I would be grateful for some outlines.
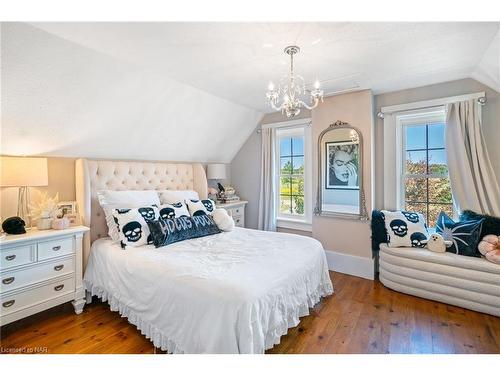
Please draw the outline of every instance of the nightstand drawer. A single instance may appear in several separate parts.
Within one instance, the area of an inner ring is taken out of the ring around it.
[[[244,227],[244,218],[241,216],[233,216],[233,219],[235,223],[235,226],[240,227]]]
[[[34,262],[34,255],[33,257],[34,250],[34,246],[30,245],[25,246],[15,247],[0,251],[1,256],[0,261],[0,269],[4,270],[12,267],[19,266],[27,264]]]
[[[4,293],[14,289],[32,284],[70,273],[73,273],[75,269],[75,262],[74,257],[69,257],[69,258],[53,261],[49,263],[39,264],[25,269],[7,272],[2,272],[0,276],[0,291]]]
[[[75,291],[75,278],[72,277],[67,279],[51,283],[47,285],[29,290],[13,295],[0,297],[0,311],[2,315],[12,313],[22,309],[30,307],[65,294],[70,293]]]
[[[70,236],[70,238],[64,238],[56,240],[38,243],[38,261],[66,255],[74,252],[73,240]]]

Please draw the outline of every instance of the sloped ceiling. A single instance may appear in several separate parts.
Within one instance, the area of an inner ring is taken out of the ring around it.
[[[318,77],[327,94],[369,88],[376,94],[463,78],[472,77],[498,91],[500,87],[499,53],[500,47],[500,23],[157,23],[2,23],[2,154],[36,154],[114,158],[230,162],[264,113],[269,111],[264,102],[264,93],[269,80],[276,81],[288,71],[289,61],[282,51],[288,44],[298,44],[302,49],[296,60],[296,69],[309,83]]]
[[[278,81],[289,69],[289,59],[282,51],[286,45],[297,44],[302,48],[296,59],[296,69],[310,84],[318,77],[328,94],[345,90],[370,88],[376,94],[471,77],[499,31],[500,23],[463,22],[447,23],[366,23],[356,22],[350,23],[332,22],[327,23],[37,23],[38,27],[74,42],[111,55],[121,60],[160,71],[170,77],[242,105],[262,111],[270,111],[264,100],[264,93],[270,80]],[[498,71],[498,49],[496,65]]]
[[[1,73],[2,93],[1,153],[13,155],[33,155],[177,161],[230,162],[263,115],[259,112],[174,80],[154,70],[121,60],[107,54],[74,43],[26,24],[8,24],[2,23],[2,69]]]

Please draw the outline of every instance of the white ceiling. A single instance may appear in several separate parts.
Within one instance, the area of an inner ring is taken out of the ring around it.
[[[284,46],[298,44],[302,50],[296,59],[297,70],[310,83],[318,77],[327,93],[359,88],[371,88],[375,94],[470,77],[476,78],[500,92],[499,42],[500,23],[151,23],[31,23],[36,27],[73,42],[143,68],[158,72],[168,77],[231,101],[261,111],[268,111],[264,101],[264,94],[269,80],[277,81],[288,69],[288,58],[282,53]]]

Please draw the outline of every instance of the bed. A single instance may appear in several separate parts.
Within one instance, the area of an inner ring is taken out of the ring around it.
[[[196,190],[202,199],[208,193],[204,168],[199,164],[182,164],[89,160],[79,159],[76,165],[77,200],[84,224],[90,226],[90,232],[84,241],[85,289],[109,302],[111,310],[120,312],[158,347],[171,353],[261,353],[279,342],[288,329],[297,325],[301,316],[309,315],[309,310],[323,297],[333,293],[324,250],[319,242],[309,237],[239,228],[232,231],[180,242],[157,249],[150,245],[123,250],[109,239],[103,213],[96,199],[96,191],[105,189],[114,190],[144,190],[149,189]]]

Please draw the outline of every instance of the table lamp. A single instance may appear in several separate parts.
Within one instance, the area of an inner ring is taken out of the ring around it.
[[[17,215],[23,219],[28,223],[30,214],[29,203],[29,187],[48,186],[48,177],[47,158],[23,157],[0,156],[0,187],[19,187],[18,198]]]

